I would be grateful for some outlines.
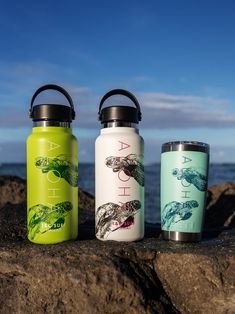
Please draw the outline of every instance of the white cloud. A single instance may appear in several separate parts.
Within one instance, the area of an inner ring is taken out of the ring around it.
[[[95,94],[90,87],[78,85],[74,83],[69,70],[58,65],[44,62],[12,63],[0,63],[0,83],[1,87],[0,98],[0,127],[21,127],[30,125],[30,121],[28,117],[28,109],[32,95],[38,87],[47,83],[56,83],[63,86],[71,95],[74,101],[77,114],[74,126],[84,128],[99,128],[99,123],[97,120],[98,106],[102,95]],[[147,93],[136,92],[136,95],[140,102],[143,114],[143,119],[140,124],[142,128],[151,129],[177,129],[204,128],[226,128],[235,126],[235,115],[234,111],[230,110],[231,104],[228,100],[215,97],[208,97],[189,95],[175,95],[157,92]],[[110,98],[105,105],[120,104],[118,103],[130,105],[131,103],[127,98],[120,96]],[[37,102],[43,102],[46,100],[52,100],[51,94],[44,93],[37,98]],[[63,96],[53,93],[53,100],[60,102],[65,101]],[[140,76],[136,79],[144,80],[148,78]]]
[[[209,97],[190,96],[178,95],[173,95],[161,93],[140,93],[137,95],[142,106],[143,116],[143,121],[142,126],[148,128],[182,128],[209,127],[207,128],[228,127],[235,127],[235,114],[231,114],[229,111],[230,104],[228,100]]]
[[[180,106],[181,108],[185,108],[192,109],[196,106],[201,108],[205,106],[209,106],[214,105],[221,107],[220,106],[228,105],[228,101],[223,99],[218,99],[210,97],[189,96],[183,95],[174,95],[162,93],[139,93],[139,95],[140,99],[144,102],[144,106],[154,108],[164,108],[166,105],[171,108],[175,108],[176,106]]]
[[[45,84],[52,83],[63,86],[71,95],[74,101],[76,111],[79,111],[81,106],[91,102],[89,98],[91,94],[90,88],[75,85],[70,83],[70,79],[66,69],[55,64],[43,62],[33,62],[21,63],[17,62],[5,63],[0,63],[0,84],[1,88],[0,93],[0,127],[10,128],[27,127],[31,125],[28,115],[28,111],[30,104],[31,98],[36,89]],[[47,91],[40,94],[35,100],[35,104],[40,103],[54,101],[67,104],[64,96],[56,92],[51,92]]]

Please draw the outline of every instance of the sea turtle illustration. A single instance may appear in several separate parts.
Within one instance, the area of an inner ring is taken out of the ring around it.
[[[141,203],[137,200],[133,200],[125,203],[121,206],[117,204],[110,202],[103,205],[98,208],[96,214],[96,234],[98,238],[107,238],[110,233],[115,231],[121,228],[126,228],[126,222],[134,221],[134,215],[139,211],[141,207]]]
[[[194,185],[199,191],[206,191],[207,189],[207,177],[196,170],[192,168],[186,168],[180,169],[176,168],[172,170],[172,175],[176,177],[179,180],[185,180],[189,183]]]
[[[118,172],[122,169],[126,175],[130,177],[132,177],[142,186],[144,186],[144,167],[142,162],[141,161],[142,157],[135,154],[130,154],[125,157],[117,157],[111,156],[106,158],[105,163],[109,168],[112,168],[113,172]]]
[[[192,215],[192,213],[193,209],[198,207],[199,205],[197,201],[195,200],[189,200],[191,201],[181,202],[173,201],[165,205],[161,214],[161,224],[163,229],[168,230],[171,226],[172,225],[177,223],[180,221],[184,220],[188,220]]]
[[[37,234],[42,234],[50,230],[54,229],[58,229],[62,227],[64,223],[65,219],[64,219],[67,215],[69,211],[71,211],[73,207],[71,202],[65,201],[66,202],[62,202],[55,205],[51,208],[42,204],[38,204],[30,208],[28,212],[28,223],[29,237],[32,241],[33,240]]]
[[[68,159],[68,155],[60,155],[53,158],[47,157],[37,157],[35,161],[35,166],[39,169],[41,169],[42,173],[47,173],[51,170],[53,172],[55,176],[60,177],[66,180],[71,186],[76,187],[78,186],[78,166],[73,165]]]

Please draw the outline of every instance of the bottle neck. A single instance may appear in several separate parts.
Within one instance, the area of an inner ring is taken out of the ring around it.
[[[103,128],[100,130],[100,134],[112,134],[116,133],[117,134],[126,134],[128,133],[139,134],[139,129],[138,129],[134,127],[109,127],[107,128]]]
[[[107,122],[103,124],[103,128],[107,128],[120,127],[124,127],[137,128],[137,124],[131,122],[117,121],[113,121],[111,122]]]
[[[54,126],[66,128],[70,128],[70,122],[54,121],[34,121],[33,123],[33,127],[43,127]]]

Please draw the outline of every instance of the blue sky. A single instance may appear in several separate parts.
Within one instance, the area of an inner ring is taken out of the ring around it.
[[[80,161],[94,161],[94,141],[99,132],[100,125],[97,121],[97,112],[99,101],[103,94],[113,88],[125,88],[133,92],[141,103],[143,114],[143,122],[139,125],[146,144],[146,162],[159,161],[161,144],[166,141],[190,139],[208,142],[211,146],[211,162],[234,162],[235,158],[235,27],[235,2],[231,0],[219,1],[180,1],[134,1],[130,0],[122,1],[83,1],[65,0],[17,1],[1,2],[0,20],[0,162],[25,162],[25,139],[30,132],[31,122],[27,115],[31,96],[38,87],[47,83],[56,83],[63,86],[72,94],[77,110],[77,119],[73,126],[80,143]],[[45,94],[38,98],[39,102],[47,97],[55,97],[58,101],[62,100],[60,96]],[[124,100],[115,98],[110,103]]]

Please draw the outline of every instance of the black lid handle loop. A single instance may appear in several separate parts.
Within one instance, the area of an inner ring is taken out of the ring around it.
[[[128,97],[135,105],[138,111],[138,120],[141,121],[142,116],[139,103],[136,97],[130,92],[126,90],[122,89],[115,89],[106,93],[102,98],[100,102],[98,116],[99,114],[99,120],[101,120],[101,110],[104,103],[108,98],[114,95],[122,95]]]
[[[74,121],[75,117],[75,113],[73,101],[71,97],[65,89],[60,86],[53,84],[48,84],[41,87],[36,91],[32,97],[32,98],[29,111],[30,118],[32,118],[33,109],[33,105],[36,98],[40,93],[46,90],[54,90],[59,92],[64,95],[66,99],[67,99],[72,110],[72,118]]]

